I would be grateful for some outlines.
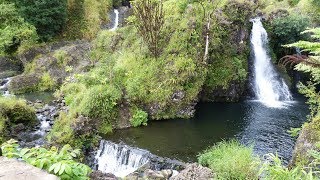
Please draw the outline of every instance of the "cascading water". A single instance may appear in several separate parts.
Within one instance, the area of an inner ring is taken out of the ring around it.
[[[120,145],[113,143],[109,141],[102,140],[100,143],[100,147],[95,157],[98,167],[97,169],[105,173],[111,173],[117,176],[122,178],[133,172],[150,161],[149,158],[149,152],[145,150],[134,148],[124,145]]]
[[[0,91],[4,92],[3,93],[3,96],[10,96],[10,94],[8,90],[8,86],[11,80],[11,78],[7,78],[3,80],[2,79],[2,84],[0,86]]]
[[[115,17],[114,25],[113,26],[110,30],[110,31],[114,31],[118,28],[119,20],[119,11],[116,9],[114,9]]]
[[[254,87],[253,87],[255,94],[256,98],[264,104],[269,107],[281,107],[285,101],[292,101],[292,96],[287,85],[286,84],[276,71],[271,62],[271,59],[267,51],[268,42],[268,38],[267,33],[263,26],[260,18],[256,18],[251,20],[253,24],[251,38],[251,44],[254,56]]]

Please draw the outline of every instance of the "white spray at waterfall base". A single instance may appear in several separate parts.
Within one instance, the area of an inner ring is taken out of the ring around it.
[[[288,87],[285,82],[280,76],[275,69],[268,54],[267,50],[268,42],[268,38],[267,33],[263,26],[260,18],[256,18],[251,20],[253,24],[251,38],[251,44],[254,55],[254,87],[253,87],[255,95],[258,101],[262,102],[265,105],[269,107],[283,107],[286,103],[292,101],[292,96],[290,92]]]

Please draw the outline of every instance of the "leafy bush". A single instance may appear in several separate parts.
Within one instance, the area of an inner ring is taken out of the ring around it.
[[[295,42],[300,40],[307,39],[308,36],[305,34],[301,34],[301,32],[305,30],[311,24],[310,19],[309,17],[303,15],[297,14],[291,14],[291,15],[274,19],[271,23],[271,45],[278,58],[278,59],[283,56],[287,54],[288,54],[288,49],[283,48],[282,45]]]
[[[7,118],[11,124],[12,123],[16,124],[18,123],[22,123],[26,125],[32,125],[36,123],[37,122],[35,112],[35,110],[27,105],[26,101],[12,97],[0,97],[0,114],[3,118]]]
[[[79,105],[79,112],[88,117],[91,118],[112,119],[111,117],[114,109],[117,104],[117,103],[121,97],[121,91],[112,86],[102,85],[98,85],[90,88],[88,90],[84,95],[83,99]]]
[[[288,0],[288,1],[291,6],[293,6],[297,5],[300,1],[301,0]]]
[[[268,180],[272,180],[297,179],[311,179],[309,180],[315,179],[316,176],[314,176],[312,170],[298,166],[291,169],[288,168],[283,166],[281,160],[276,156],[272,154],[268,154],[269,161],[265,162],[263,166],[264,175],[264,179]]]
[[[253,155],[252,147],[247,147],[234,140],[228,142],[224,141],[219,143],[215,146],[205,151],[198,156],[199,163],[210,168],[215,172],[218,179],[259,179],[259,168],[260,162],[259,158]]]
[[[25,46],[29,46],[34,43],[35,43],[38,37],[36,31],[35,27],[28,23],[24,21],[24,20],[18,13],[17,9],[16,9],[14,4],[1,1],[0,8],[0,15],[1,13],[0,22],[0,55],[9,54],[16,52],[16,50],[20,47]]]
[[[31,0],[33,1],[27,0],[9,0],[15,2],[18,9],[24,19],[28,22],[35,26],[39,35],[41,40],[46,41],[50,39],[62,31],[62,30],[65,25],[67,17],[67,7],[66,0]]]
[[[138,109],[139,110],[135,110],[131,119],[130,120],[131,123],[133,127],[137,127],[142,125],[146,126],[147,124],[148,119],[148,115],[147,113],[143,111]]]
[[[60,150],[56,147],[52,147],[48,150],[44,148],[40,147],[30,148],[32,149],[26,148],[21,149],[15,140],[11,140],[1,145],[1,149],[4,156],[11,158],[21,158],[27,163],[56,175],[62,179],[89,179],[88,174],[92,171],[87,165],[76,162],[73,158],[77,158],[80,154],[80,149],[73,150],[70,145],[64,145]]]
[[[57,84],[54,79],[50,76],[49,72],[46,72],[42,75],[41,80],[38,86],[38,87],[40,91],[50,91],[54,90],[57,86]]]

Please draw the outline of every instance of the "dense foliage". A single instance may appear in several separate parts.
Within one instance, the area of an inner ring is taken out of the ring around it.
[[[301,32],[311,25],[310,19],[306,16],[298,14],[290,14],[292,15],[288,15],[274,19],[271,23],[271,31],[270,29],[271,35],[271,47],[279,58],[278,59],[283,56],[290,53],[288,48],[283,48],[282,45],[292,43],[303,39],[307,39],[309,37],[305,34],[301,34]]]
[[[52,38],[58,34],[62,31],[65,25],[67,17],[67,0],[31,0],[33,1],[27,0],[10,0],[16,5],[22,17],[28,22],[36,27],[39,36],[41,40],[46,41]]]
[[[11,54],[12,54],[21,46],[29,46],[35,43],[37,39],[37,37],[36,30],[34,26],[28,23],[21,17],[13,3],[7,3],[6,1],[2,0],[0,2],[0,15],[1,13],[0,20],[0,55]]]
[[[27,163],[39,168],[47,171],[52,174],[56,175],[63,180],[72,179],[89,179],[88,176],[91,170],[86,164],[79,163],[73,159],[77,158],[80,154],[80,149],[73,150],[70,145],[64,145],[60,150],[55,147],[51,147],[49,150],[41,147],[27,148],[20,148],[16,140],[9,140],[1,145],[1,149],[4,156],[10,158],[20,158]]]
[[[35,110],[27,105],[26,101],[19,99],[7,97],[1,97],[0,95],[0,143],[4,141],[8,136],[10,132],[10,127],[13,127],[18,124],[21,123],[26,127],[30,127],[36,124],[37,120],[36,119]]]
[[[101,28],[102,24],[106,24],[109,22],[108,11],[112,8],[113,2],[112,0],[67,0],[67,21],[61,38],[72,39],[76,39],[80,38],[93,39]]]
[[[135,1],[134,2],[134,17],[136,18],[135,25],[146,44],[147,44],[148,48],[153,55],[154,57],[158,57],[160,54],[162,50],[163,42],[162,31],[161,33],[164,23],[164,18],[163,5],[161,2],[152,0],[137,0]]]

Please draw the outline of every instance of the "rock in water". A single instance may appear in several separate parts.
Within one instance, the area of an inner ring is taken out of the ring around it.
[[[58,180],[59,178],[40,169],[28,164],[19,161],[15,159],[9,159],[5,157],[0,157],[0,180],[17,180],[21,179],[26,180]]]

